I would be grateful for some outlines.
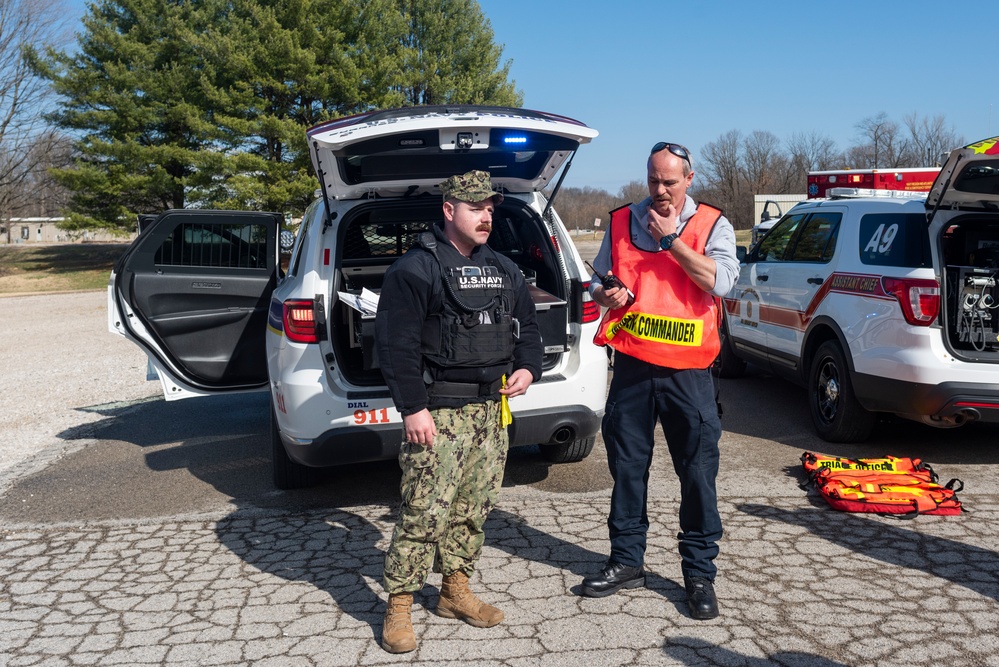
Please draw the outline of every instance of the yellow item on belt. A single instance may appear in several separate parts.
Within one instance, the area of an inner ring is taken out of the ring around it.
[[[505,428],[512,423],[512,414],[509,407],[508,399],[506,395],[501,395],[501,427]],[[502,387],[505,389],[507,385],[507,379],[506,375],[502,375]]]

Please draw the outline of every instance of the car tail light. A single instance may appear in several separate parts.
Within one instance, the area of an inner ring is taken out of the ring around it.
[[[937,318],[940,308],[940,292],[938,283],[934,280],[922,279],[901,279],[884,277],[881,282],[885,292],[894,296],[900,304],[905,320],[910,324],[920,326],[928,326]]]
[[[300,343],[314,343],[318,341],[313,300],[288,300],[283,303],[283,322],[285,334],[290,341]]]
[[[583,283],[582,300],[582,321],[584,324],[598,320],[601,314],[599,305],[593,300],[588,288],[590,284],[589,282]]]

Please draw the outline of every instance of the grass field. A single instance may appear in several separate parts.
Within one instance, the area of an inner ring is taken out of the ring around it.
[[[0,294],[22,294],[29,293],[102,289],[106,287],[109,275],[114,263],[127,248],[128,244],[92,244],[38,245],[17,244],[0,246]]]

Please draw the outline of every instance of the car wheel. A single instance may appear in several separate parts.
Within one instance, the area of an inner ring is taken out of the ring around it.
[[[568,463],[581,461],[587,457],[592,451],[595,441],[595,435],[588,438],[578,438],[562,443],[543,444],[539,446],[543,456],[547,461],[555,463]]]
[[[314,468],[302,465],[294,461],[289,457],[281,440],[273,405],[270,410],[270,428],[272,451],[272,464],[273,482],[276,488],[283,490],[287,490],[311,486],[316,482],[317,472]]]
[[[719,330],[721,345],[719,355],[712,368],[716,376],[722,378],[737,378],[742,377],[745,373],[747,365],[745,361],[738,357],[735,352],[730,337],[727,332],[727,327],[724,323]]]
[[[818,348],[811,365],[808,388],[810,409],[813,422],[820,437],[829,442],[862,442],[870,436],[876,421],[876,415],[861,406],[854,393],[848,367],[839,345],[833,341],[827,341]]]

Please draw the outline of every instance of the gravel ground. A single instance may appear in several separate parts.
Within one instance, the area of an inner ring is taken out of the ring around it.
[[[107,331],[106,293],[102,291],[0,297],[0,338],[6,342],[0,349],[0,395],[4,398],[5,408],[0,414],[0,491],[6,488],[13,478],[43,468],[53,459],[63,455],[70,444],[75,448],[83,446],[84,439],[65,440],[59,436],[67,429],[91,423],[101,418],[100,407],[160,395],[159,382],[146,382],[146,356],[133,344]]]

